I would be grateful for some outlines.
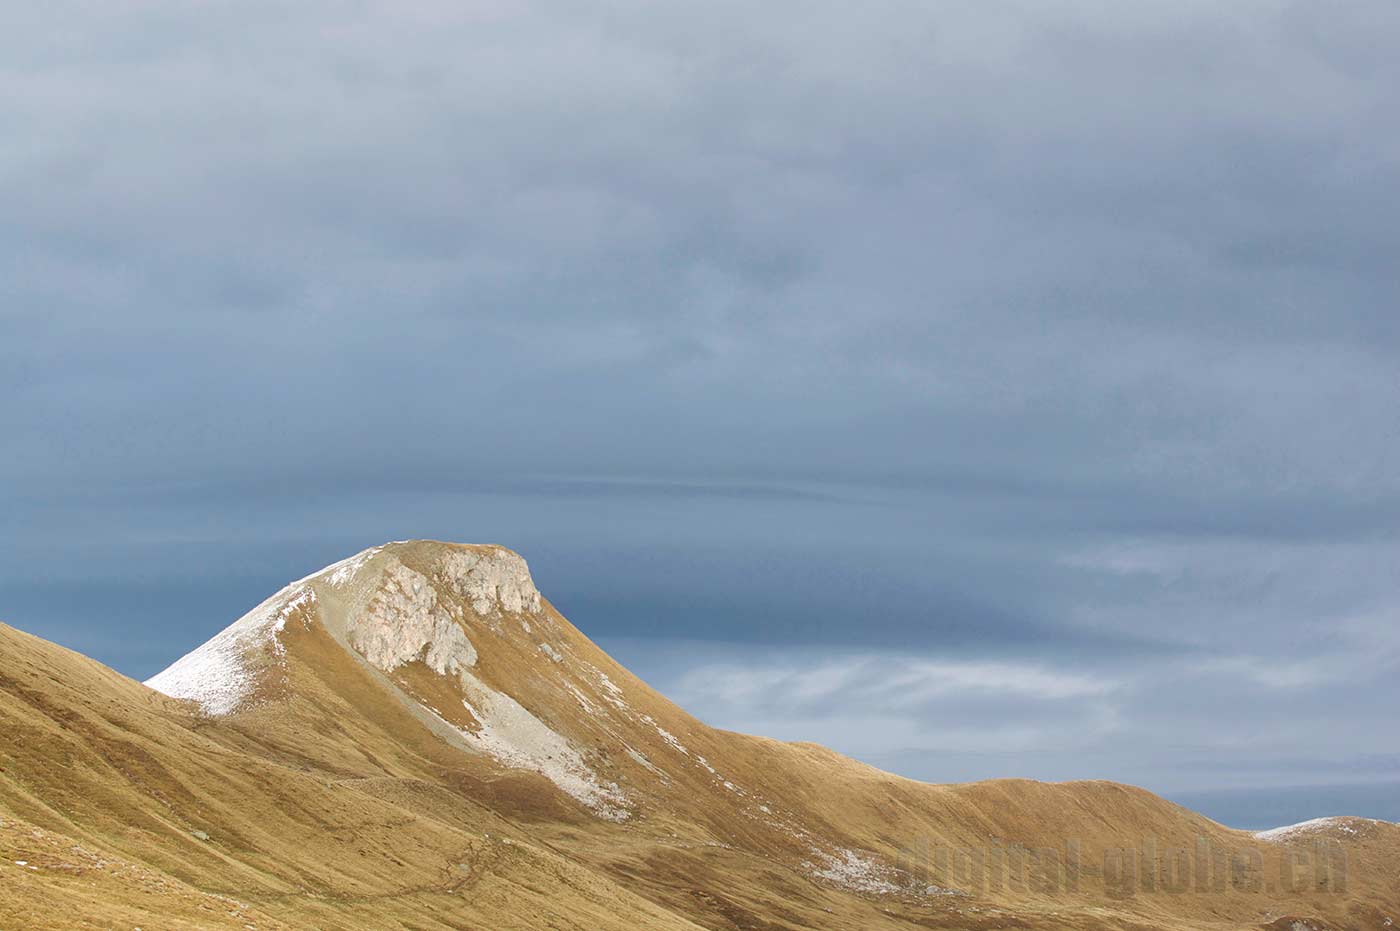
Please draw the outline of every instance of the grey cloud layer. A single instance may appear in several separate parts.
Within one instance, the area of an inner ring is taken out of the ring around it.
[[[133,6],[64,2],[0,10],[0,345],[1,615],[143,674],[162,658],[127,635],[142,626],[169,634],[171,655],[213,631],[282,582],[382,539],[422,536],[498,540],[531,555],[542,586],[591,633],[844,651],[911,646],[930,685],[999,664],[1118,683],[1112,693],[1056,700],[1064,729],[1150,726],[1177,737],[1194,772],[1246,763],[1206,741],[1212,715],[1131,698],[1156,680],[1188,677],[1203,706],[1230,707],[1251,727],[1352,695],[1330,759],[1373,779],[1366,755],[1395,741],[1395,533],[1400,511],[1400,322],[1393,205],[1400,201],[1400,12],[1394,4],[1210,3],[769,3],[189,4],[153,0]],[[931,724],[947,710],[922,705],[872,754],[937,753]],[[1302,777],[1308,752],[1281,734],[1258,756]],[[787,726],[758,706],[716,710],[737,724]],[[1053,718],[1024,697],[985,711]],[[205,594],[208,617],[176,606]]]

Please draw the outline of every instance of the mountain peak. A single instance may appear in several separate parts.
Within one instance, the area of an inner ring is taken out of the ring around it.
[[[318,621],[384,673],[420,657],[441,675],[475,663],[476,654],[459,623],[468,611],[480,618],[497,619],[504,615],[535,615],[541,610],[541,598],[522,556],[502,546],[415,540],[387,543],[364,550],[287,585],[229,626],[144,684],[172,697],[197,701],[205,714],[222,717],[242,708],[255,690],[260,671],[286,661],[282,636],[290,620],[306,625]],[[444,589],[457,606],[454,613],[440,593]]]
[[[338,587],[351,585],[367,573],[371,573],[387,564],[396,564],[412,567],[410,571],[423,576],[439,575],[463,596],[470,599],[477,613],[487,614],[499,609],[514,613],[539,611],[540,598],[524,558],[508,548],[490,544],[465,544],[426,540],[413,540],[388,543],[369,548],[308,576],[299,582],[323,582]]]
[[[1208,896],[1124,896],[1106,866],[1137,838],[1152,838],[1157,851],[1209,850],[1212,878],[1216,852],[1250,851],[1249,882],[1293,868],[1297,848],[1339,850],[1351,888],[1281,890],[1268,904],[1318,927],[1383,927],[1400,903],[1395,876],[1400,827],[1362,819],[1332,818],[1255,835],[1226,828],[1143,791],[1101,782],[1050,784],[1021,780],[938,786],[904,780],[822,749],[716,730],[685,713],[609,657],[541,597],[521,556],[501,547],[408,541],[373,547],[290,584],[149,683],[191,705],[162,701],[109,669],[0,626],[0,865],[25,882],[51,881],[35,893],[20,885],[24,915],[54,913],[53,930],[74,924],[50,904],[60,891],[90,901],[87,880],[110,882],[115,903],[132,903],[129,870],[106,872],[107,857],[77,860],[88,841],[178,868],[217,898],[194,900],[181,927],[209,927],[228,904],[247,899],[295,920],[282,925],[240,910],[219,927],[537,927],[694,929],[700,927],[912,928],[994,923],[1029,928],[1231,928],[1260,923],[1258,888],[1231,885]],[[37,848],[45,834],[25,816],[77,834]],[[962,852],[986,856],[974,875],[956,864]],[[136,911],[89,925],[137,926]],[[168,895],[156,903],[165,917],[180,904]],[[1046,866],[1044,888],[1025,881]],[[82,869],[83,887],[72,886],[70,868]]]
[[[448,743],[490,756],[507,767],[537,772],[597,815],[616,821],[628,817],[625,792],[599,773],[600,764],[585,747],[597,740],[578,709],[591,702],[616,701],[612,679],[597,665],[608,660],[544,602],[521,555],[503,547],[420,540],[395,542],[367,549],[290,584],[145,684],[167,695],[197,702],[204,714],[217,718],[287,704],[319,680],[344,679],[343,657],[381,687],[383,699],[399,705]],[[339,646],[330,653],[301,646],[309,636]]]

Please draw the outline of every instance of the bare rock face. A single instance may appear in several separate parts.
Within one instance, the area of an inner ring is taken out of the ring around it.
[[[483,616],[499,612],[537,614],[541,609],[540,595],[532,580],[525,560],[513,552],[494,548],[486,551],[454,550],[444,553],[440,562],[440,574],[452,590],[469,602],[476,613]]]
[[[382,572],[368,601],[348,618],[345,629],[347,643],[372,666],[386,673],[420,660],[432,671],[454,680],[460,692],[460,703],[476,724],[466,729],[449,723],[438,709],[405,692],[406,699],[453,731],[466,747],[483,753],[509,767],[537,772],[601,817],[618,822],[630,817],[628,796],[615,784],[597,775],[585,751],[548,725],[508,693],[492,688],[470,671],[478,663],[478,654],[467,635],[472,629],[490,637],[501,637],[507,615],[519,621],[519,631],[528,635],[532,629],[527,619],[540,615],[543,603],[522,557],[497,547],[451,548],[424,543],[378,555]],[[551,647],[546,655],[561,663],[564,657]]]
[[[538,615],[542,602],[524,559],[511,551],[496,547],[464,548],[444,546],[440,552],[433,552],[429,563],[415,561],[421,572],[405,564],[392,550],[379,555],[385,569],[377,589],[365,607],[347,618],[345,631],[348,644],[376,668],[388,672],[419,659],[438,674],[456,677],[476,664],[478,656],[463,625],[470,620],[463,607],[478,617],[494,620],[503,615]]]
[[[348,620],[346,634],[350,645],[375,667],[386,672],[416,660],[423,660],[428,667],[439,674],[457,676],[477,663],[477,653],[449,606],[440,603],[434,587],[427,577],[394,559],[385,569],[382,585],[365,609]]]

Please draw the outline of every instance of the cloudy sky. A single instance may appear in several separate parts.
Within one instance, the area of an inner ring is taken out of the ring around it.
[[[147,677],[289,580],[373,543],[412,537],[504,543],[527,556],[541,588],[577,625],[710,723],[831,745],[894,771],[941,782],[1004,775],[1118,778],[1168,793],[1368,784],[1375,799],[1400,780],[1400,261],[1400,6],[1378,2],[792,2],[659,4],[637,0],[54,2],[0,7],[0,619]]]

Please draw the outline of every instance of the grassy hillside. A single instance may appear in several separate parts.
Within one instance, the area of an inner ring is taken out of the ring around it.
[[[947,786],[921,784],[880,772],[814,745],[789,744],[707,728],[614,663],[539,596],[519,557],[501,549],[418,542],[382,547],[287,587],[219,641],[155,682],[189,700],[167,697],[78,655],[0,624],[0,928],[514,929],[1242,928],[1305,919],[1319,927],[1381,930],[1400,920],[1400,827],[1376,822],[1330,822],[1266,841],[1228,829],[1139,789],[1097,781],[1054,785],[1018,780]]]

